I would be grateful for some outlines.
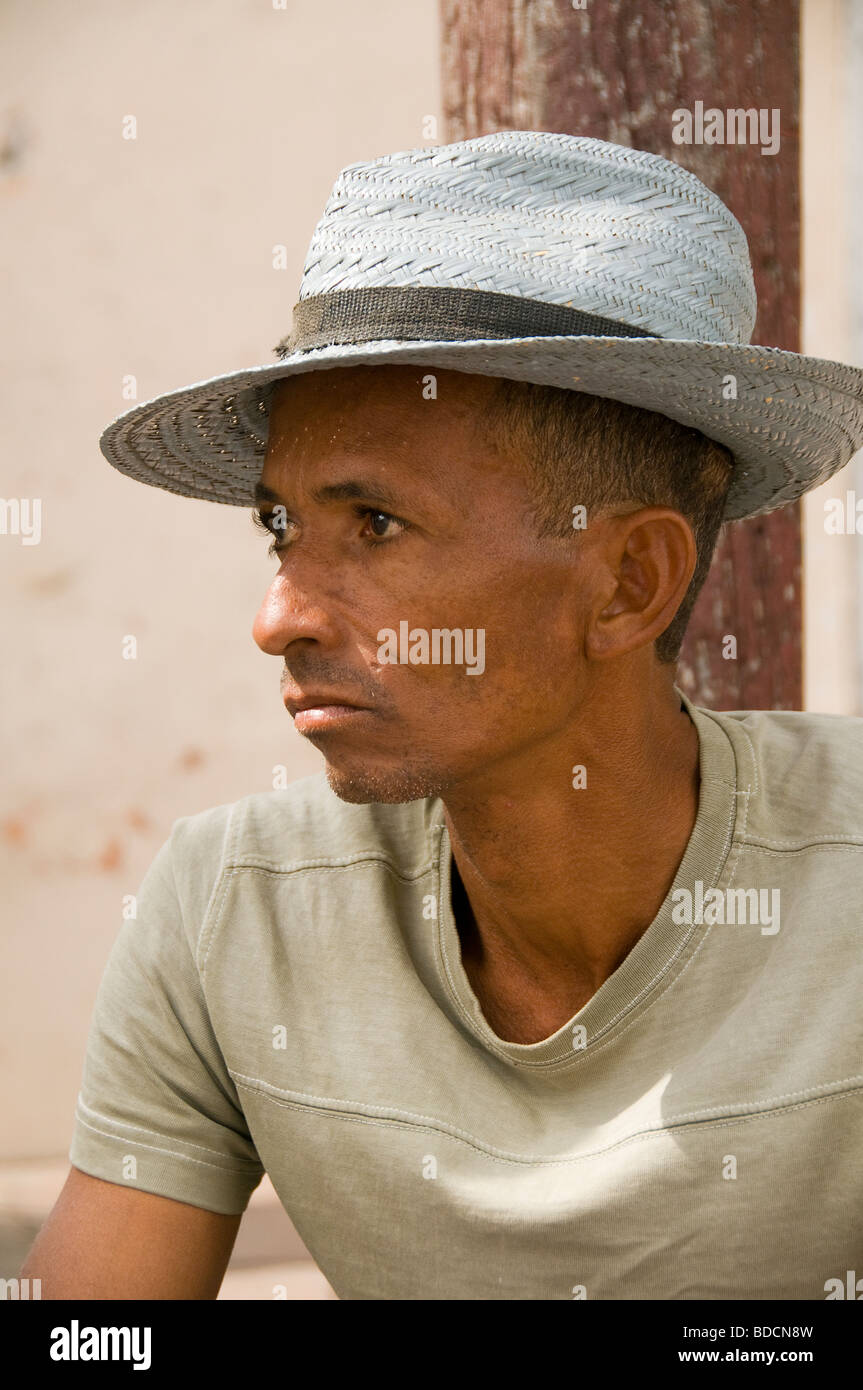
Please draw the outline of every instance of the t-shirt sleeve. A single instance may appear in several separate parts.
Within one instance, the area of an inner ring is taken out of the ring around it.
[[[178,821],[148,870],[136,899],[135,917],[125,921],[114,944],[99,987],[89,1033],[69,1157],[74,1166],[89,1175],[226,1214],[241,1214],[264,1172],[250,1135],[240,1101],[213,1031],[196,962],[197,944],[220,865],[227,807]]]

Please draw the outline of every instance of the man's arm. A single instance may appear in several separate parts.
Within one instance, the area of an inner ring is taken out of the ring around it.
[[[72,1167],[63,1189],[24,1264],[21,1277],[42,1280],[42,1299],[143,1300],[213,1300],[217,1296],[242,1217],[215,1212],[92,1177]]]

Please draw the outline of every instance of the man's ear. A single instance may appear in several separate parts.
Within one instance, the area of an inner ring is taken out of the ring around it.
[[[695,569],[697,553],[693,531],[682,514],[668,507],[648,507],[603,520],[604,535],[596,559],[604,568],[607,581],[585,631],[585,654],[598,661],[618,656],[654,642],[671,623],[687,591]]]

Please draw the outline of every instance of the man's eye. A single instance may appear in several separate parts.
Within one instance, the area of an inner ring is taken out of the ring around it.
[[[265,514],[256,510],[252,515],[252,521],[256,528],[273,538],[273,542],[267,551],[270,556],[275,555],[284,541],[287,530],[287,520],[280,510]]]
[[[365,506],[357,506],[356,515],[365,523],[361,533],[365,539],[381,542],[394,540],[409,528],[411,524],[391,514]],[[282,508],[278,508],[268,513],[256,511],[251,515],[254,526],[272,538],[272,543],[267,551],[270,556],[278,556],[286,547],[289,527],[293,525]]]
[[[367,524],[371,529],[371,533],[375,538],[385,540],[394,539],[409,527],[407,523],[392,515],[385,512],[368,508],[361,509],[361,515],[366,518]],[[395,527],[400,529],[388,533],[390,527]]]

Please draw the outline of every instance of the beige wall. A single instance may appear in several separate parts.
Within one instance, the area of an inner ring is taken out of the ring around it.
[[[809,354],[863,366],[863,341],[855,326],[855,303],[859,303],[863,280],[859,258],[859,227],[854,224],[853,190],[863,178],[857,91],[861,78],[861,53],[854,41],[855,17],[863,8],[862,0],[804,0],[802,11],[802,135],[801,164],[803,195],[802,280],[803,292],[802,350]],[[863,714],[863,691],[859,629],[861,593],[860,536],[825,534],[825,498],[844,498],[848,489],[863,499],[863,466],[859,455],[847,468],[803,498],[804,612],[804,700],[806,708],[834,714]]]
[[[96,445],[102,427],[130,405],[120,395],[125,375],[137,377],[137,400],[248,364],[273,361],[272,347],[288,330],[307,245],[337,172],[346,163],[423,143],[423,117],[439,114],[437,0],[291,0],[284,11],[263,0],[151,0],[128,6],[110,0],[6,0],[0,14],[0,138],[7,154],[0,171],[4,240],[15,271],[2,285],[3,497],[42,498],[42,538],[38,546],[0,535],[0,582],[3,591],[0,1014],[0,1159],[66,1151],[93,994],[120,920],[122,896],[133,892],[175,818],[271,786],[274,763],[299,777],[322,766],[315,751],[296,735],[278,697],[279,663],[256,649],[249,629],[274,566],[246,511],[182,499],[133,483],[110,469]],[[138,637],[138,660],[122,660],[121,640],[128,633]],[[289,270],[272,270],[272,246],[287,245]],[[121,122],[137,117],[137,140],[121,138]]]

